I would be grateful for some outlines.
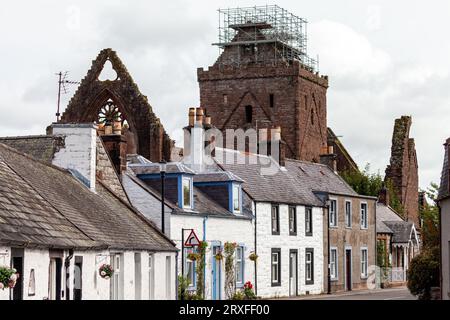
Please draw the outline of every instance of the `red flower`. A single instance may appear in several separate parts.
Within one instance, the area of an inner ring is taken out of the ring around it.
[[[249,281],[245,283],[244,286],[245,289],[252,289],[253,287],[252,283]]]

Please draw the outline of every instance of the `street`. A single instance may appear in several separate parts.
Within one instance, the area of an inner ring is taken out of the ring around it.
[[[399,288],[387,289],[369,290],[348,292],[338,294],[324,295],[312,296],[306,297],[304,296],[296,298],[291,298],[294,300],[298,299],[299,300],[416,300],[417,298],[410,294],[407,288],[403,287]]]

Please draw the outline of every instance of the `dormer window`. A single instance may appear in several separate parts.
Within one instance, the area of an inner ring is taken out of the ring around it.
[[[192,179],[188,177],[183,177],[182,182],[182,188],[183,204],[183,208],[192,209],[193,205],[192,207]]]
[[[240,213],[241,211],[241,201],[242,193],[241,186],[237,184],[233,184],[232,195],[232,208],[234,213]]]

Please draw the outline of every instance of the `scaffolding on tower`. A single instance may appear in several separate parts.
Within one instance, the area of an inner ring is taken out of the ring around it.
[[[219,58],[218,63],[222,65],[229,65],[240,66],[244,65],[248,62],[259,64],[263,63],[267,64],[290,63],[295,60],[299,61],[308,69],[313,72],[317,70],[317,60],[310,58],[307,52],[307,21],[294,15],[286,10],[276,5],[259,6],[240,8],[219,9],[219,42],[212,44],[219,47],[222,53],[227,48],[229,53],[226,61]]]

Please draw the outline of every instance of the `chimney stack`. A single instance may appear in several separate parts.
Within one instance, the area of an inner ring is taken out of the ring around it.
[[[334,150],[333,146],[327,146],[329,147],[324,146],[322,149],[324,152],[326,149],[326,153],[320,155],[320,163],[328,166],[333,172],[337,173],[337,156],[334,152]]]
[[[65,137],[65,147],[60,149],[54,156],[52,164],[69,170],[89,187],[93,191],[95,191],[96,177],[96,149],[97,127],[94,123],[76,124],[65,124],[55,123],[51,125],[51,132],[55,135],[61,135]]]
[[[204,120],[206,124],[211,120],[207,117],[204,119],[204,111],[202,108],[189,108],[189,126],[184,128],[184,159],[183,161],[191,166],[196,170],[201,171],[204,163],[205,145],[205,141]]]
[[[381,203],[386,204],[384,205],[388,206],[390,205],[390,201],[389,192],[385,185],[383,183],[383,186],[381,190],[380,191],[379,197],[378,201]]]
[[[196,111],[196,124],[200,126],[202,126],[203,125],[204,111],[202,108],[197,108]]]

